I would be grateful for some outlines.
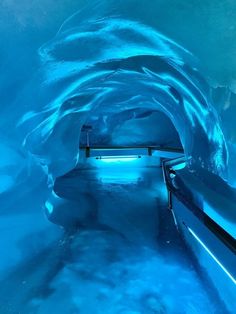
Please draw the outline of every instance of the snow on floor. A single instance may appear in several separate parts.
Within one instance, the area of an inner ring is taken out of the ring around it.
[[[66,223],[71,219],[78,218],[77,229],[70,230],[67,226],[67,231],[63,239],[29,263],[21,266],[13,273],[2,281],[0,287],[0,313],[45,314],[147,314],[157,313],[182,314],[227,313],[211,285],[205,280],[174,227],[171,215],[166,208],[166,195],[162,182],[161,169],[145,168],[137,179],[130,182],[122,180],[109,180],[107,173],[105,183],[96,170],[76,171],[57,183],[57,194],[73,199],[73,204],[77,203],[77,207],[66,207],[60,210],[60,223],[64,214]],[[87,218],[83,221],[74,211],[89,205],[94,207],[94,216],[89,212],[90,222]],[[82,196],[88,198],[92,198],[91,202],[81,201]],[[82,183],[87,182],[85,195]],[[120,177],[124,176],[125,172],[120,169]],[[91,182],[92,188],[88,189]]]

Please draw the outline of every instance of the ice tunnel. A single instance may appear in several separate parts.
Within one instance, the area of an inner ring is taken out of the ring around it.
[[[1,233],[0,286],[0,314],[82,314],[173,314],[236,313],[236,130],[235,126],[236,76],[236,5],[234,1],[118,0],[41,0],[31,1],[1,0],[0,7],[1,64],[0,83],[1,114],[0,119],[0,229]]]

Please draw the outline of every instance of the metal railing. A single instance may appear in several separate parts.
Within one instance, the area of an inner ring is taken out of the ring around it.
[[[193,203],[192,199],[186,195],[186,191],[180,189],[173,185],[173,181],[170,176],[172,172],[174,166],[177,166],[185,161],[185,157],[178,157],[180,158],[169,159],[163,160],[162,165],[164,181],[166,185],[168,192],[168,208],[173,212],[172,194],[174,194],[177,199],[186,207],[192,212],[194,216],[198,219],[219,239],[233,252],[236,253],[236,239],[232,236],[216,222],[205,213],[202,208]]]
[[[161,145],[159,146],[146,146],[138,145],[136,146],[80,146],[80,150],[85,150],[86,154],[86,157],[90,157],[91,153],[91,151],[100,150],[108,151],[111,150],[128,150],[143,149],[147,150],[147,155],[152,156],[153,151],[160,151],[174,153],[184,153],[183,148],[175,147],[166,147]]]

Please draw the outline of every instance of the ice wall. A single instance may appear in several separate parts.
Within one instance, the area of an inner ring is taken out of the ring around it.
[[[217,175],[227,181],[229,185],[235,185],[235,105],[235,94],[236,62],[234,57],[236,49],[235,35],[236,6],[234,1],[185,1],[161,0],[148,2],[143,0],[103,1],[84,0],[78,1],[67,0],[51,1],[30,1],[2,0],[0,6],[1,65],[0,86],[1,112],[0,121],[1,149],[1,173],[0,198],[6,202],[6,196],[22,189],[27,191],[25,199],[35,199],[30,187],[32,181],[38,189],[37,193],[51,186],[54,177],[63,174],[73,168],[77,160],[81,128],[95,112],[103,114],[104,129],[108,128],[111,141],[136,143],[140,133],[143,142],[151,139],[153,144],[157,135],[157,145],[164,138],[174,137],[172,144],[179,144],[179,137],[188,158],[188,168],[192,171],[200,167]],[[18,196],[14,196],[16,201],[8,209],[3,201],[2,212],[17,210]],[[142,110],[142,115],[138,117],[126,113]],[[154,115],[159,115],[158,119],[148,119]],[[140,128],[138,133],[128,131]],[[117,125],[117,113],[121,122]],[[94,138],[94,142],[99,142],[101,138]],[[173,125],[178,133],[177,137]]]

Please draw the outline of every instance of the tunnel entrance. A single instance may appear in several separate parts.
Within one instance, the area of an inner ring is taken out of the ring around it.
[[[72,211],[72,216],[65,210],[66,215],[64,216],[62,206],[56,206],[60,209],[55,211],[55,206],[48,203],[47,210],[49,220],[64,226],[69,223],[71,225],[81,223],[81,219],[87,212],[95,216],[96,209],[90,210],[95,206],[96,193],[100,193],[104,188],[103,183],[105,182],[109,185],[115,185],[128,186],[134,184],[141,184],[143,179],[143,173],[148,170],[152,175],[154,180],[156,173],[161,173],[160,169],[164,159],[176,158],[184,155],[183,148],[177,132],[171,121],[164,113],[154,109],[150,106],[141,107],[127,106],[116,105],[112,108],[100,105],[90,112],[81,128],[79,144],[79,158],[76,167],[66,174],[56,179],[54,186],[53,202],[57,203],[58,199],[55,195],[64,199],[69,199],[74,202],[73,206],[77,207],[76,202],[80,197],[84,204],[80,203],[80,210]],[[76,184],[76,193],[71,184]],[[86,219],[88,223],[91,217],[89,215]],[[165,190],[164,182],[161,190]],[[78,220],[74,215],[77,211]],[[159,179],[159,174],[157,174],[157,182]],[[74,178],[72,183],[69,178]]]
[[[71,252],[72,258],[69,263],[68,277],[65,279],[73,294],[79,291],[79,297],[82,303],[84,313],[89,312],[97,306],[105,313],[109,313],[109,307],[115,313],[127,313],[132,310],[138,313],[175,313],[178,308],[180,313],[185,312],[190,308],[199,310],[204,313],[205,309],[214,312],[216,308],[224,308],[215,293],[200,276],[194,261],[176,228],[171,214],[167,208],[167,193],[160,166],[160,151],[153,150],[150,156],[146,147],[145,153],[127,151],[127,155],[121,150],[122,155],[117,155],[115,150],[110,148],[103,150],[91,148],[89,157],[84,156],[83,164],[55,181],[54,192],[66,201],[60,204],[61,208],[55,208],[57,223],[63,224],[67,228],[76,227],[71,245]],[[79,280],[74,281],[74,270]],[[76,226],[70,224],[77,220]],[[64,276],[62,272],[60,276],[62,281]],[[188,288],[191,281],[191,290]]]
[[[92,148],[101,147],[108,148],[131,147],[135,148],[156,147],[156,146],[171,149],[181,149],[182,145],[181,140],[175,127],[168,116],[149,104],[144,103],[142,107],[137,107],[134,105],[115,105],[111,107],[101,105],[89,112],[89,114],[81,128],[80,139],[80,147],[91,146]]]
[[[130,309],[139,313],[172,313],[177,308],[181,309],[180,313],[188,311],[189,304],[178,300],[190,300],[192,309],[203,312],[207,308],[210,313],[219,308],[225,310],[217,293],[203,273],[179,231],[174,213],[170,207],[168,190],[164,181],[162,169],[163,161],[184,157],[184,152],[177,131],[168,117],[164,114],[151,108],[136,108],[121,110],[120,106],[115,110],[106,106],[90,112],[89,118],[85,119],[81,131],[79,145],[79,157],[76,167],[69,172],[55,180],[52,203],[46,208],[49,220],[73,234],[71,246],[72,264],[79,272],[80,284],[89,288],[105,314],[108,312],[108,297],[115,307],[122,307],[121,312]],[[88,296],[81,291],[81,299],[87,312]],[[107,293],[99,299],[105,283]],[[192,288],[189,292],[185,283],[192,282]],[[115,294],[121,295],[120,302],[116,301]],[[127,306],[124,295],[128,296]]]
[[[196,309],[204,312],[206,308],[211,312],[218,308],[224,308],[217,295],[208,282],[202,279],[197,264],[177,230],[172,214],[168,209],[168,194],[164,181],[161,167],[163,159],[170,159],[183,156],[183,147],[170,147],[166,145],[150,145],[142,139],[139,143],[132,141],[120,146],[111,139],[109,123],[106,124],[105,132],[97,132],[101,119],[93,120],[97,122],[92,126],[87,120],[85,126],[82,130],[80,142],[80,156],[77,166],[68,173],[56,179],[54,186],[54,197],[56,201],[53,206],[53,210],[48,215],[51,221],[62,226],[67,230],[73,230],[70,265],[75,269],[80,279],[78,288],[85,312],[89,312],[97,303],[104,313],[109,313],[108,307],[112,306],[113,312],[127,313],[132,310],[138,313],[174,313],[176,309],[180,309],[180,313],[188,310],[190,301],[192,309]],[[89,301],[88,294],[82,291],[89,289],[93,301]],[[67,281],[73,292],[75,284]],[[186,288],[191,281],[191,292]],[[124,119],[119,126],[124,125]],[[103,139],[100,146],[99,139]],[[126,133],[127,139],[130,133]],[[120,296],[118,301],[116,295]]]

